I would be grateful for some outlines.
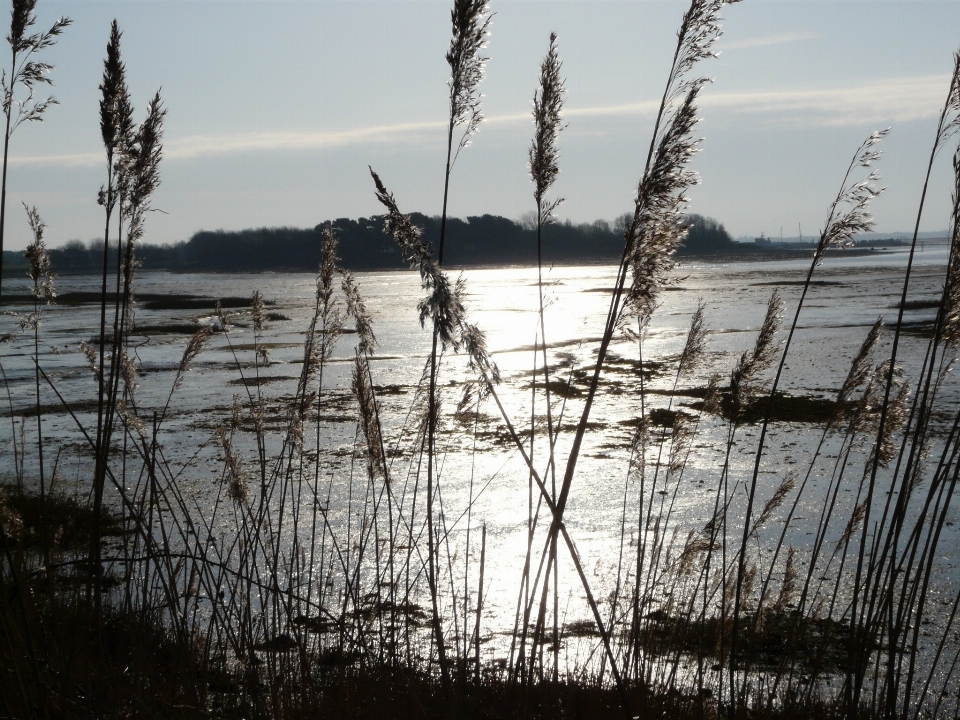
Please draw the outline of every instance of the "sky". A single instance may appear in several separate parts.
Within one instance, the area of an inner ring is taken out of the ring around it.
[[[40,58],[54,65],[52,92],[59,101],[40,123],[23,124],[11,138],[6,249],[22,249],[30,239],[21,202],[36,206],[48,227],[48,244],[102,237],[104,213],[95,200],[107,173],[98,122],[98,88],[111,19],[119,20],[128,81],[139,115],[158,88],[168,109],[160,186],[144,241],[161,244],[186,240],[198,230],[280,226],[311,227],[327,219],[379,214],[367,166],[375,168],[404,211],[439,215],[442,203],[451,0],[38,0],[38,29],[67,14],[74,23]],[[912,231],[934,131],[960,40],[960,0],[749,0],[725,8],[720,55],[697,68],[713,81],[701,96],[703,149],[692,163],[702,182],[691,190],[689,211],[717,218],[735,236],[812,236],[820,230],[853,152],[872,131],[892,127],[879,168],[886,191],[873,205],[878,232]],[[532,134],[531,102],[550,32],[557,31],[567,92],[556,195],[565,198],[557,214],[578,223],[630,213],[685,4],[679,0],[492,0],[493,17],[482,90],[485,122],[456,163],[451,181],[449,214],[462,217],[490,213],[517,219],[534,208],[526,157]],[[921,230],[940,230],[949,224],[951,147],[938,156]]]

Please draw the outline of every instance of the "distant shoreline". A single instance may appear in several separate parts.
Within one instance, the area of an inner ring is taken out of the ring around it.
[[[772,249],[766,250],[751,249],[743,252],[710,254],[678,254],[675,259],[681,264],[690,262],[716,264],[725,264],[737,262],[768,262],[811,258],[812,250],[791,249],[787,250]],[[268,274],[308,274],[316,271],[299,267],[250,270],[198,268],[174,268],[166,267],[152,268],[146,264],[140,268],[140,272],[167,272],[173,274],[255,275]],[[535,262],[505,262],[501,263],[457,263],[444,266],[449,270],[516,268],[537,267]],[[620,258],[610,257],[594,258],[572,258],[568,260],[555,260],[543,264],[553,267],[616,265]],[[839,253],[848,256],[885,255],[890,253],[890,248],[851,248],[832,252],[834,256]],[[100,276],[103,270],[85,270],[68,268],[59,271],[54,267],[57,276],[64,277]],[[3,278],[22,277],[27,269],[26,263],[16,265],[6,262],[4,266]],[[405,266],[393,267],[373,267],[347,268],[357,272],[399,272],[408,270]],[[110,272],[115,273],[115,268]]]

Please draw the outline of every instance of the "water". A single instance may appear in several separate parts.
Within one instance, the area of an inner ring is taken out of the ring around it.
[[[603,602],[629,570],[619,559],[633,555],[638,538],[636,482],[626,484],[635,421],[645,412],[666,406],[692,313],[702,298],[709,329],[706,360],[694,375],[682,379],[672,408],[695,416],[695,393],[715,371],[725,379],[741,354],[752,346],[771,292],[779,286],[789,327],[809,261],[680,263],[663,294],[642,346],[644,363],[656,369],[641,400],[637,343],[613,343],[564,517],[583,562],[594,596]],[[302,363],[302,344],[313,309],[314,277],[306,274],[200,275],[142,272],[135,281],[140,297],[191,295],[222,299],[262,292],[270,315],[261,343],[269,349],[269,364],[256,367],[250,308],[229,308],[230,332],[214,334],[173,395],[159,437],[164,458],[178,473],[177,482],[201,513],[215,504],[222,471],[222,451],[213,441],[217,427],[230,424],[232,404],[256,396],[255,376],[267,402],[268,454],[279,452],[286,405],[296,389]],[[480,526],[487,528],[483,629],[486,660],[507,655],[527,545],[530,477],[491,400],[482,405],[476,427],[450,418],[470,374],[464,357],[447,351],[440,371],[444,416],[438,447],[440,507],[448,534],[441,552],[460,574],[445,579],[444,611],[462,616],[464,558],[470,557],[468,596],[475,602]],[[816,272],[787,362],[781,389],[795,398],[832,399],[845,376],[851,359],[879,314],[894,322],[907,254],[891,252],[859,256],[832,256]],[[357,273],[379,343],[370,365],[379,400],[395,496],[409,513],[414,493],[417,446],[411,409],[430,349],[430,332],[421,329],[415,307],[422,292],[415,272]],[[76,423],[94,430],[96,383],[77,344],[98,334],[99,308],[91,303],[45,307],[40,332],[40,364],[76,416],[67,413],[48,384],[41,384],[47,474],[55,461],[61,491],[89,493],[91,457]],[[556,455],[560,482],[602,330],[616,271],[614,265],[557,266],[544,271],[545,326],[552,380],[572,383],[572,392],[554,397],[553,417],[563,420]],[[538,335],[537,268],[491,268],[464,270],[470,319],[482,328],[504,379],[498,393],[517,430],[529,430],[533,347]],[[356,335],[343,335],[324,373],[319,412],[322,494],[330,493],[332,523],[363,522],[354,515],[367,502],[365,473],[357,458],[356,406],[350,394]],[[157,309],[139,302],[131,348],[141,367],[137,401],[145,420],[166,404],[190,329],[215,322],[211,308]],[[711,516],[725,450],[726,422],[710,417],[699,424],[671,513],[671,524],[685,532],[702,528]],[[13,445],[9,440],[34,404],[33,337],[24,333],[2,348],[10,405],[1,418],[0,467],[8,479],[13,477]],[[805,472],[820,430],[809,422],[776,422],[768,435],[757,502],[760,508],[791,469]],[[811,486],[792,523],[786,542],[807,549],[840,440],[830,438],[812,475]],[[932,248],[918,254],[909,300],[936,300],[942,285],[947,248]],[[559,623],[567,625],[592,618],[567,553],[561,550],[559,577]],[[731,486],[751,476],[758,427],[741,428],[731,455]],[[934,590],[948,598],[956,581],[956,538],[952,510]],[[541,395],[535,413],[534,462],[549,485],[545,407]],[[904,334],[899,360],[908,372],[918,373],[926,341],[919,333]],[[777,539],[788,502],[759,531],[757,541],[762,557]],[[37,479],[34,418],[24,425],[26,479]],[[98,291],[96,277],[62,277],[57,282],[60,294]],[[251,468],[257,459],[252,434],[238,436],[237,449]],[[904,319],[910,329],[932,321],[934,309],[908,309]],[[210,535],[227,536],[232,520],[227,512],[210,519]],[[942,392],[942,407],[957,407],[957,389],[949,379]],[[563,646],[568,664],[583,661],[583,643]],[[5,293],[27,293],[26,280],[6,282]],[[884,331],[879,358],[887,351],[893,333]],[[743,488],[736,491],[732,507],[743,510]],[[840,501],[849,513],[853,494]],[[5,331],[14,329],[15,318],[7,317]],[[654,500],[671,505],[669,493]],[[542,545],[538,534],[534,563]]]

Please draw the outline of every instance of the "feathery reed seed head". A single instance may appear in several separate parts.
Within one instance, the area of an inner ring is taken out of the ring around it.
[[[358,335],[358,351],[362,354],[373,354],[377,342],[373,331],[371,318],[354,277],[351,272],[344,270],[342,274],[342,288],[345,298],[348,316],[354,317],[356,330]]]
[[[775,341],[775,336],[781,325],[783,304],[777,289],[772,294],[753,349],[743,353],[731,374],[730,389],[735,408],[740,408],[742,404],[756,389],[756,377],[772,364],[779,346]]]
[[[487,58],[479,55],[487,41],[492,16],[489,12],[489,0],[455,0],[451,13],[452,37],[446,59],[451,69],[451,76],[448,83],[450,90],[450,119],[451,129],[466,122],[467,126],[459,143],[461,150],[469,142],[469,138],[476,130],[483,118],[480,106],[481,95],[476,90],[482,79]]]
[[[216,431],[216,442],[224,450],[225,476],[227,484],[227,493],[229,498],[241,506],[246,506],[249,501],[249,488],[241,459],[234,452],[231,436],[224,426],[219,426]]]
[[[366,356],[359,349],[355,356],[352,378],[352,391],[357,401],[360,414],[359,422],[365,441],[365,455],[369,477],[380,477],[389,482],[383,450],[381,431],[376,405],[374,390],[370,381],[369,365]]]
[[[9,114],[14,103],[13,92],[18,83],[28,90],[28,99],[18,102],[17,119],[10,129],[10,133],[23,122],[32,121],[40,121],[45,111],[52,105],[58,104],[55,98],[51,97],[39,102],[33,102],[34,86],[38,84],[53,84],[48,75],[54,67],[47,63],[29,60],[32,55],[55,44],[57,37],[73,22],[69,18],[61,17],[45,32],[26,34],[36,22],[35,8],[37,0],[12,0],[10,31],[6,39],[11,48],[14,58],[13,76],[8,78],[4,70],[2,77],[4,95],[3,104],[5,113]]]
[[[880,176],[873,169],[863,180],[847,182],[851,172],[856,166],[868,169],[880,158],[881,152],[875,147],[887,136],[890,128],[873,133],[860,145],[851,162],[840,191],[830,207],[826,224],[818,242],[814,257],[817,264],[821,263],[824,255],[829,247],[841,247],[848,246],[857,234],[868,232],[873,229],[873,219],[869,212],[869,203],[886,189],[875,186]]]
[[[707,334],[704,315],[706,305],[701,297],[693,315],[684,348],[681,354],[678,365],[678,376],[683,376],[692,371],[702,359],[704,354]]]
[[[458,351],[461,344],[460,334],[464,319],[465,309],[462,301],[463,287],[461,283],[452,286],[448,277],[431,257],[431,247],[420,239],[421,231],[405,216],[399,211],[393,195],[386,190],[379,177],[371,168],[370,172],[376,186],[377,199],[387,208],[384,224],[384,231],[393,236],[400,248],[405,261],[419,270],[423,289],[427,291],[427,295],[418,304],[421,326],[425,326],[427,318],[431,319],[444,347],[449,345]]]
[[[103,77],[99,88],[101,92],[100,109],[100,123],[102,139],[108,155],[112,156],[132,135],[132,110],[125,75],[125,66],[121,59],[120,42],[122,35],[116,20],[111,23],[111,32],[107,47],[107,53],[104,63]]]
[[[842,413],[854,390],[866,382],[870,374],[871,369],[870,358],[872,350],[878,338],[882,324],[882,315],[877,320],[871,328],[851,364],[848,374],[837,395],[837,410]]]
[[[179,387],[183,380],[184,374],[187,370],[192,362],[200,353],[212,333],[212,329],[208,326],[204,326],[190,337],[179,365],[175,382],[174,387]]]
[[[45,304],[52,304],[57,295],[54,284],[55,276],[51,270],[50,256],[43,237],[46,226],[42,221],[35,207],[29,207],[24,203],[33,240],[26,249],[24,254],[30,265],[27,274],[33,283],[31,292],[38,301]]]
[[[557,50],[556,33],[551,33],[549,51],[541,64],[540,75],[540,85],[534,96],[533,103],[533,115],[535,127],[535,135],[529,151],[530,174],[535,186],[534,195],[538,208],[538,223],[542,225],[552,219],[554,211],[563,198],[548,203],[545,199],[545,194],[552,185],[559,173],[557,138],[562,128],[561,117],[565,91],[564,82],[560,74],[562,65]]]
[[[259,290],[255,290],[252,296],[251,307],[251,313],[255,332],[262,333],[264,324],[264,303],[262,294]]]

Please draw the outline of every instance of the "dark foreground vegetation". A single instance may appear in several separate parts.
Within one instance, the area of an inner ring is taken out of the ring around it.
[[[781,383],[793,339],[823,256],[870,229],[882,130],[857,147],[831,205],[788,325],[778,292],[771,295],[752,347],[721,373],[702,373],[707,337],[705,306],[696,308],[680,355],[650,359],[645,334],[684,241],[722,229],[684,214],[702,78],[694,71],[713,54],[723,0],[693,0],[684,16],[632,213],[617,227],[619,265],[603,327],[584,367],[551,353],[541,276],[530,390],[529,424],[507,412],[501,398],[509,389],[465,305],[466,285],[446,274],[445,265],[485,256],[487,235],[446,217],[453,161],[482,120],[479,91],[491,11],[486,0],[453,2],[445,188],[440,219],[404,215],[385,181],[371,169],[372,187],[385,216],[362,226],[346,221],[323,227],[296,262],[319,266],[295,391],[276,399],[262,393],[269,317],[261,293],[213,306],[213,319],[190,336],[164,401],[149,407],[141,403],[142,370],[135,345],[136,270],[150,253],[142,243],[159,172],[165,111],[158,94],[135,123],[115,22],[107,46],[99,113],[108,178],[100,197],[106,228],[99,256],[98,329],[82,347],[92,381],[89,399],[68,402],[46,370],[43,309],[58,298],[39,211],[26,208],[33,239],[26,253],[32,311],[16,315],[17,330],[6,338],[29,361],[32,412],[9,419],[13,460],[0,501],[0,712],[9,717],[432,718],[911,718],[957,715],[960,589],[945,571],[956,548],[941,547],[960,474],[960,411],[944,391],[960,342],[960,151],[956,155],[951,254],[933,327],[919,338],[920,360],[901,366],[915,236],[894,322],[867,330],[832,401],[791,401]],[[349,269],[352,233],[419,272],[424,296],[409,299],[432,343],[405,421],[394,429],[380,416],[385,383],[370,366],[378,341],[363,296]],[[524,568],[517,581],[512,628],[486,627],[487,534],[470,478],[443,474],[446,449],[495,430],[523,463],[517,482],[528,490]],[[631,367],[629,392],[617,399],[637,406],[623,479],[615,579],[601,597],[567,522],[583,447],[600,443],[593,407],[619,364]],[[536,219],[515,239],[541,271],[568,231],[553,222],[564,89],[557,36],[550,36],[533,98],[535,134],[528,154]],[[200,449],[214,448],[203,497],[189,478],[194,466],[168,459],[179,438],[170,420],[182,382],[215,331],[230,355],[241,391]],[[14,0],[10,37],[16,73],[8,79],[5,114],[42,113],[33,94],[51,68],[30,58],[51,45],[68,21],[31,36],[35,0]],[[693,524],[679,511],[684,475],[707,427],[724,439],[708,461],[710,520]],[[44,425],[55,401],[73,421],[86,465],[68,494]],[[768,445],[772,424],[800,419],[817,429],[805,467],[789,472]],[[958,56],[933,142],[930,163],[960,129],[960,61]],[[338,391],[355,439],[340,457],[325,446],[323,416]],[[353,349],[349,391],[330,384],[332,349],[348,337]],[[577,583],[575,620],[564,622],[558,577],[562,566]],[[246,245],[234,238],[228,255],[262,263],[263,236],[251,235]],[[144,296],[141,302],[208,304],[209,298]],[[225,235],[204,241],[222,266]],[[454,485],[469,494],[464,507],[449,507]],[[491,218],[497,238],[521,232]],[[505,646],[494,655],[484,649],[496,633]],[[242,321],[249,332],[234,345],[233,328]],[[610,227],[583,231],[609,242]],[[647,387],[654,371],[671,389]],[[698,402],[674,407],[684,390]],[[824,479],[816,497],[808,480]],[[445,404],[442,388],[460,397]]]
[[[202,636],[184,640],[152,614],[131,604],[132,597],[102,609],[99,624],[89,622],[96,612],[85,593],[91,579],[84,562],[69,559],[82,556],[89,540],[91,509],[86,503],[58,494],[41,499],[12,485],[0,486],[0,518],[9,532],[1,550],[18,556],[6,593],[0,596],[0,710],[6,718],[117,719],[135,717],[178,718],[337,718],[376,719],[451,718],[505,720],[518,717],[599,720],[622,716],[622,700],[613,688],[590,682],[543,682],[520,688],[497,667],[471,668],[452,678],[455,693],[448,697],[435,675],[400,664],[366,664],[352,651],[307,649],[293,637],[277,643],[262,643],[258,651],[262,661],[249,668],[227,669],[204,649]],[[782,664],[788,651],[806,653],[809,663],[822,645],[814,640],[834,632],[832,642],[842,654],[843,629],[802,628],[798,637],[793,620],[785,616],[762,633],[752,633],[746,641],[764,666]],[[719,717],[711,693],[692,694],[672,693],[654,694],[641,685],[630,690],[633,707],[644,708],[643,717],[683,720]],[[648,643],[660,653],[669,648],[693,652],[705,636],[716,643],[719,627],[690,625],[678,633],[666,617],[651,625]],[[808,718],[809,705],[801,709],[741,709],[737,718]],[[106,511],[101,518],[101,535],[112,544],[130,530],[122,517]],[[123,588],[125,580],[111,573],[100,579],[104,588]],[[50,559],[40,568],[23,560],[24,553]]]

